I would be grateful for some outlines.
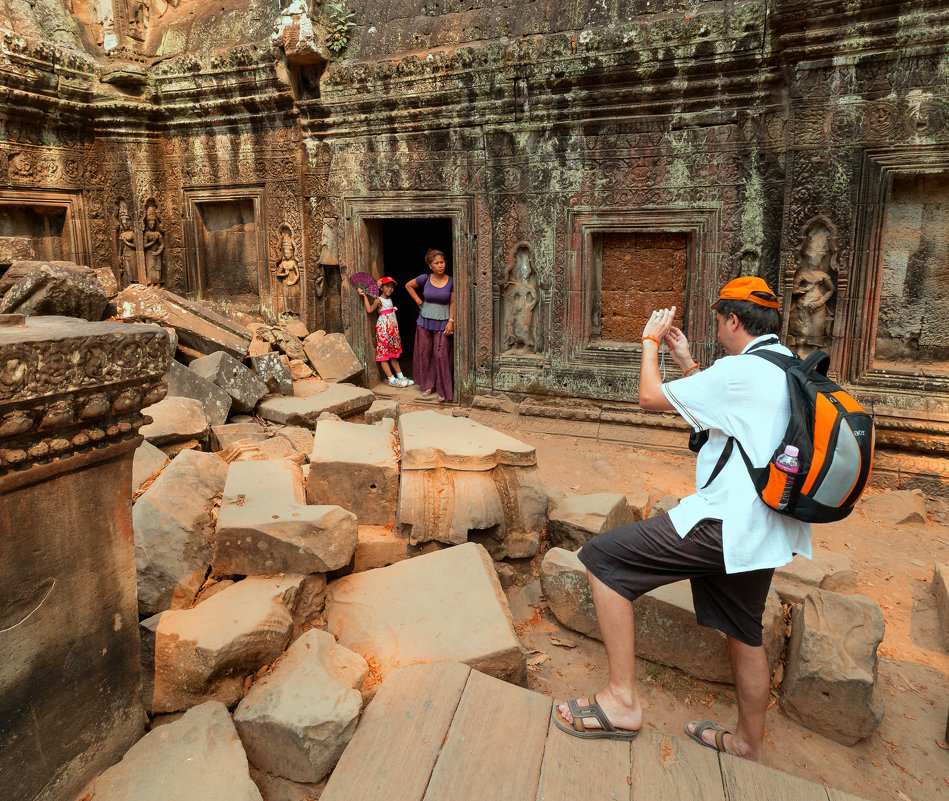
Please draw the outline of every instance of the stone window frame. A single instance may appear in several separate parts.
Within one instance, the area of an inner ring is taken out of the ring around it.
[[[65,260],[71,260],[80,265],[87,265],[91,263],[91,246],[88,229],[85,223],[85,210],[81,191],[59,190],[42,190],[7,188],[0,191],[0,206],[37,206],[52,207],[65,210],[66,214],[63,231],[68,238],[73,252],[62,255]]]
[[[240,186],[187,188],[183,190],[184,200],[185,264],[186,291],[202,299],[205,288],[202,279],[202,270],[197,251],[199,205],[206,203],[218,203],[231,201],[250,200],[253,204],[257,234],[257,258],[258,290],[260,297],[261,311],[268,311],[272,314],[276,313],[274,298],[274,279],[267,260],[267,234],[268,226],[265,188],[263,184],[249,184]]]
[[[882,369],[873,366],[883,263],[882,242],[886,221],[887,207],[895,175],[949,175],[949,155],[941,145],[923,145],[882,150],[869,150],[864,153],[858,208],[866,210],[858,218],[854,239],[854,263],[852,268],[847,317],[847,336],[842,363],[846,371],[845,378],[850,383],[869,387],[929,392],[949,392],[949,372],[926,371],[920,368]],[[865,329],[868,321],[873,322],[870,330]]]
[[[369,230],[386,219],[450,219],[452,227],[452,274],[455,280],[455,293],[454,380],[455,402],[464,401],[473,395],[475,378],[474,348],[480,338],[479,321],[485,310],[475,308],[474,297],[476,283],[477,263],[474,196],[431,192],[396,191],[378,194],[372,197],[342,197],[345,233],[340,242],[340,271],[343,276],[356,272],[376,272],[378,253],[374,252]],[[366,317],[358,295],[345,279],[342,283],[342,314],[347,336],[356,354],[366,365],[364,375],[369,387],[375,370],[374,349],[374,335],[365,323]]]
[[[595,238],[605,233],[666,233],[687,235],[687,257],[684,318],[686,333],[696,359],[706,365],[714,355],[714,337],[708,335],[713,317],[710,306],[716,295],[720,248],[721,206],[686,208],[631,209],[618,207],[569,209],[567,227],[571,250],[568,256],[568,287],[565,345],[566,364],[571,367],[605,367],[639,375],[641,342],[624,343],[594,338],[592,327],[593,296],[601,282]]]

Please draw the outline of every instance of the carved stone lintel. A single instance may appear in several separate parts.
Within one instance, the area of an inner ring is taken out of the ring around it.
[[[20,327],[0,327],[0,476],[135,436],[145,419],[140,410],[162,399],[167,391],[162,378],[171,362],[167,333],[159,327],[116,323],[87,323],[70,318],[31,317]]]

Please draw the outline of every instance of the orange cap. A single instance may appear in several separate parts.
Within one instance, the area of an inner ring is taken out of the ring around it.
[[[722,288],[718,300],[736,300],[749,301],[768,308],[779,309],[779,302],[777,297],[770,289],[764,280],[758,277],[750,276],[742,276],[731,281]],[[716,301],[712,308],[718,306]]]

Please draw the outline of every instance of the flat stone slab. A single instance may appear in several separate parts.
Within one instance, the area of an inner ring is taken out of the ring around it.
[[[217,455],[187,450],[177,455],[135,503],[132,512],[138,582],[139,614],[151,615],[170,608],[178,601],[184,605],[190,604],[204,580],[211,558],[211,544],[213,537],[213,509],[215,496],[223,490],[228,467]]]
[[[327,630],[338,636],[340,644],[367,657],[372,655],[384,673],[397,666],[422,662],[455,661],[463,662],[480,671],[516,683],[526,681],[526,667],[507,602],[488,553],[479,545],[468,543],[424,555],[383,568],[346,576],[330,584],[327,589]]]
[[[697,678],[724,683],[734,683],[726,637],[722,632],[697,625],[689,582],[677,582],[656,589],[642,596],[634,603],[637,656],[681,669]],[[541,586],[555,616],[564,626],[602,641],[585,570],[576,553],[559,548],[553,548],[545,555],[541,568]],[[784,629],[783,612],[777,594],[772,590],[768,597],[763,618],[763,641],[772,672],[777,668],[784,645]]]
[[[327,334],[318,332],[308,336],[303,342],[303,348],[307,357],[322,379],[329,382],[342,382],[353,381],[363,374],[364,366],[355,355],[345,336],[341,333]]]
[[[278,657],[289,642],[294,629],[293,614],[304,576],[289,576],[281,578],[250,577],[237,582],[192,608],[166,612],[148,618],[140,624],[142,640],[143,688],[146,709],[154,714],[181,711],[208,700],[217,700],[229,706],[242,699],[244,679]]]
[[[294,397],[267,397],[258,404],[257,414],[262,418],[275,423],[315,428],[319,417],[324,412],[330,412],[342,417],[351,416],[367,410],[375,399],[374,393],[370,390],[348,384],[326,384],[322,382],[303,381],[294,383]],[[309,384],[316,384],[318,389],[314,393]]]
[[[208,434],[209,424],[201,403],[191,397],[167,397],[157,403],[143,409],[142,413],[152,418],[152,423],[142,427],[139,433],[148,441],[155,445],[168,445],[196,439],[201,440]]]
[[[168,386],[168,397],[187,397],[200,401],[210,426],[217,426],[226,422],[232,405],[232,398],[228,392],[188,367],[172,360],[169,371],[164,378]]]
[[[878,521],[894,525],[901,525],[909,523],[925,523],[927,518],[925,499],[919,490],[898,490],[884,492],[877,494],[864,496],[859,500],[856,508],[868,516]]]
[[[403,414],[399,417],[399,438],[401,443],[403,469],[410,470],[432,469],[436,467],[475,471],[490,469],[498,465],[525,466],[536,466],[536,452],[534,447],[467,418],[455,417],[432,411],[422,411]]]
[[[801,603],[806,595],[812,590],[818,588],[851,595],[857,591],[856,578],[849,559],[845,554],[815,549],[811,561],[799,555],[789,563],[775,570],[772,586],[785,603]]]
[[[399,452],[394,420],[386,419],[378,425],[356,424],[333,420],[320,420],[316,427],[306,490],[307,502],[313,504],[327,504],[339,506],[354,512],[360,525],[383,525],[395,523],[399,489]]]
[[[272,435],[267,428],[256,423],[229,423],[221,425],[212,425],[210,431],[210,441],[213,450],[218,451],[223,450],[240,441],[262,441],[267,439]]]
[[[617,493],[598,493],[590,495],[567,497],[557,502],[553,508],[548,510],[548,533],[550,541],[553,545],[571,550],[577,549],[596,534],[633,522],[633,515],[624,495]]]
[[[362,707],[362,698],[358,689],[368,676],[369,667],[362,657],[337,644],[332,634],[315,629],[307,632],[294,642],[270,674],[257,681],[235,710],[234,721],[246,751],[255,766],[271,774],[298,782],[309,783],[318,782],[332,770],[352,736]]]
[[[269,392],[265,382],[239,361],[223,351],[218,352],[196,359],[189,364],[189,369],[225,390],[232,398],[231,409],[237,413],[252,413],[259,400]]]
[[[322,573],[343,568],[351,560],[357,544],[357,527],[355,515],[335,505],[306,505],[301,467],[288,460],[233,462],[229,470],[217,524],[212,566],[215,575],[263,575],[277,573]]]
[[[162,470],[170,461],[166,454],[146,440],[136,449],[133,457],[132,490],[133,494],[139,490],[144,483]]]
[[[189,709],[180,719],[154,729],[133,745],[120,762],[103,773],[87,788],[89,792],[82,797],[102,801],[184,801],[189,798],[205,801],[262,801],[262,796],[250,776],[247,758],[230,715],[224,705],[214,700]]]
[[[431,541],[455,544],[466,542],[472,531],[495,559],[531,557],[537,553],[540,534],[546,520],[547,496],[539,477],[534,448],[469,419],[425,411],[400,415],[399,421],[402,467],[398,516],[400,531],[414,544]]]
[[[3,277],[4,286],[0,293],[0,314],[18,313],[30,316],[60,316],[85,319],[94,322],[100,321],[108,301],[106,288],[92,270],[67,261],[50,262],[42,261],[17,261],[12,264]]]
[[[883,705],[876,692],[877,668],[877,649],[884,636],[885,625],[882,611],[874,601],[861,595],[844,595],[823,590],[813,590],[802,603],[792,607],[791,632],[787,653],[787,666],[781,688],[781,708],[791,719],[845,745],[851,745],[871,735],[883,720]]]
[[[384,567],[408,559],[408,541],[396,534],[391,526],[367,526],[359,525],[358,530],[358,540],[354,558],[354,572],[361,572],[372,569]]]
[[[378,422],[385,418],[390,418],[397,421],[401,413],[401,408],[398,402],[390,399],[378,399],[370,406],[365,415],[365,420],[367,424],[373,424]]]
[[[251,336],[249,331],[224,317],[198,304],[159,288],[132,284],[115,297],[118,316],[127,321],[140,320],[174,328],[178,335],[179,345],[201,354],[209,354],[223,350],[238,359],[243,359],[247,354]]]

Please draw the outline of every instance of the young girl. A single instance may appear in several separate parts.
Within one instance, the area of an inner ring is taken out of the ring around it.
[[[395,315],[396,309],[391,298],[396,286],[395,280],[390,277],[383,277],[379,281],[381,296],[370,302],[362,288],[358,290],[364,301],[367,314],[379,310],[376,325],[376,361],[380,364],[391,386],[405,387],[415,383],[404,376],[397,359],[401,355],[402,349],[398,325]]]

